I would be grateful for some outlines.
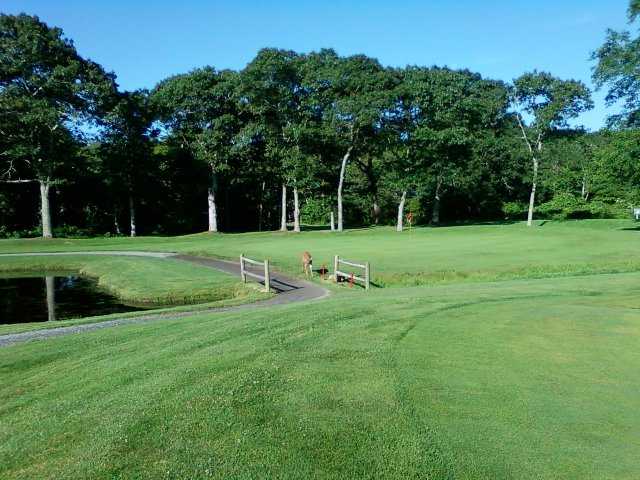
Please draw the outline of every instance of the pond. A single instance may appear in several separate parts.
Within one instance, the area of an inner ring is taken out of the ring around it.
[[[0,275],[0,324],[51,321],[142,310],[142,308],[125,305],[114,296],[99,287],[95,279],[68,272],[43,272],[38,274]]]

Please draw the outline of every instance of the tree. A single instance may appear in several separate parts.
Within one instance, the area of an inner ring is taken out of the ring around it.
[[[0,20],[0,133],[4,138],[1,155],[3,166],[1,173],[3,181],[16,183],[37,182],[40,186],[42,235],[46,238],[52,237],[51,211],[49,201],[51,187],[63,181],[57,175],[69,154],[75,139],[81,135],[83,126],[95,119],[115,91],[114,76],[106,73],[99,65],[83,58],[77,53],[71,40],[65,38],[60,28],[51,28],[34,16],[22,14],[16,16],[1,14]]]
[[[298,168],[303,157],[302,132],[305,115],[303,110],[302,99],[305,93],[301,87],[299,68],[300,57],[296,52],[274,49],[262,49],[255,58],[241,73],[241,94],[252,116],[253,121],[259,122],[263,127],[261,131],[266,153],[266,160],[279,167],[281,180],[281,214],[280,231],[287,231],[287,187],[292,185],[294,196],[294,231],[300,232],[299,199],[298,188],[300,169]]]
[[[124,187],[128,200],[130,227],[130,236],[136,237],[136,191],[142,175],[150,169],[150,161],[152,146],[149,138],[151,126],[154,120],[153,112],[149,104],[149,93],[143,89],[138,91],[120,93],[114,107],[105,117],[105,129],[102,137],[101,154],[108,172],[108,179],[112,189],[118,190],[119,187]],[[117,199],[114,209],[114,217],[118,215]],[[117,197],[119,192],[115,192]]]
[[[604,44],[592,53],[591,59],[597,62],[593,72],[593,80],[598,90],[608,84],[609,89],[605,99],[609,106],[619,102],[623,102],[623,112],[609,117],[609,124],[624,127],[640,127],[640,37],[632,37],[629,31],[616,32],[608,29]],[[629,7],[628,16],[630,24],[635,22],[640,12],[640,0],[632,0]]]
[[[484,80],[480,75],[465,71],[456,71],[445,68],[410,67],[401,73],[403,79],[396,116],[399,127],[397,142],[401,147],[400,152],[407,158],[400,164],[401,168],[420,178],[421,189],[432,191],[432,224],[438,224],[440,220],[440,208],[442,197],[448,189],[458,188],[478,177],[478,168],[471,168],[476,144],[486,131],[498,128],[507,109],[508,91],[502,82]]]
[[[621,131],[609,131],[602,134],[593,143],[591,172],[592,182],[590,190],[595,199],[611,204],[622,204],[626,207],[638,206],[640,202],[640,171],[638,167],[638,158],[640,158],[640,131],[636,129],[626,129]]]
[[[209,232],[218,232],[218,208],[217,193],[220,176],[229,171],[234,152],[234,140],[239,130],[240,118],[238,111],[238,101],[236,93],[238,74],[231,71],[217,71],[212,67],[205,67],[186,74],[175,75],[159,83],[152,92],[152,101],[169,134],[174,136],[185,147],[189,149],[195,158],[209,166],[212,178],[207,193]]]
[[[323,115],[323,121],[329,124],[334,133],[336,142],[342,150],[337,191],[337,231],[342,231],[344,226],[343,211],[343,193],[348,162],[353,156],[363,152],[380,131],[384,115],[393,105],[394,88],[397,84],[397,78],[381,66],[377,60],[361,55],[341,58],[332,50],[323,50],[308,56],[309,70],[310,74],[306,77],[303,87],[311,92],[314,108]]]
[[[589,90],[582,82],[574,80],[561,80],[548,73],[535,71],[523,75],[514,81],[513,87],[512,100],[515,110],[515,115],[532,163],[532,169],[531,188],[527,219],[527,225],[532,226],[533,215],[538,179],[540,157],[545,139],[553,130],[567,127],[569,119],[576,118],[579,114],[592,108],[593,104]],[[530,118],[529,126],[525,124],[524,114]]]

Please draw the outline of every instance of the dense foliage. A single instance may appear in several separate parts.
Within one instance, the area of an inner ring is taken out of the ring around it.
[[[409,212],[414,224],[478,220],[565,218],[628,216],[638,199],[639,176],[636,172],[640,135],[634,128],[638,93],[636,73],[637,42],[627,33],[610,32],[606,44],[594,54],[596,85],[610,87],[610,101],[624,100],[625,114],[612,119],[612,125],[626,127],[593,133],[570,127],[567,122],[592,106],[589,89],[577,80],[562,80],[546,72],[526,72],[511,85],[468,71],[437,67],[388,68],[366,55],[344,57],[329,49],[306,53],[264,48],[241,72],[204,67],[160,81],[151,91],[119,92],[113,75],[77,53],[72,41],[34,16],[1,15],[0,28],[0,236],[184,233],[204,230],[215,231],[286,229],[288,224],[331,224],[339,231],[345,226],[389,223],[401,230]],[[634,21],[637,8],[633,2],[629,17]]]

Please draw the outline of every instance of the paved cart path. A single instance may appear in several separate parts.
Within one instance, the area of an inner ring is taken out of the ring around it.
[[[175,319],[213,312],[225,312],[246,310],[324,298],[329,295],[329,291],[323,287],[307,281],[294,278],[272,270],[271,275],[271,287],[277,294],[272,298],[252,303],[228,307],[223,307],[176,312],[152,313],[129,318],[123,318],[94,323],[45,329],[13,334],[0,335],[0,348],[17,343],[91,331],[120,325],[138,323],[155,320],[168,319]],[[124,251],[80,251],[78,252],[31,253],[0,254],[0,259],[4,257],[27,256],[103,255],[132,256],[159,258],[171,258],[222,271],[234,275],[240,276],[240,266],[237,262],[164,252]]]

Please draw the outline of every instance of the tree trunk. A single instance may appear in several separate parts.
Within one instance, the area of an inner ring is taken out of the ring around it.
[[[438,225],[440,221],[440,198],[439,194],[436,194],[434,199],[434,203],[432,213],[432,224],[434,225]]]
[[[129,198],[129,203],[130,225],[130,236],[132,237],[136,237],[136,216],[135,203],[134,198],[132,193],[130,193]]]
[[[56,316],[55,293],[55,280],[53,276],[45,276],[46,295],[46,299],[48,316],[48,321],[56,321]]]
[[[377,202],[378,201],[374,198],[372,206],[373,215],[374,219],[374,224],[378,226],[381,210],[381,209]]]
[[[50,184],[48,179],[46,180],[40,180],[39,183],[40,187],[41,205],[41,213],[42,235],[45,238],[52,238],[51,216],[50,209],[49,197],[50,189]]]
[[[538,169],[539,164],[537,159],[534,155],[533,160],[533,174],[531,191],[530,196],[528,212],[527,221],[527,226],[532,227],[533,215],[537,183]]]
[[[280,231],[287,231],[287,189],[285,184],[283,182],[282,186],[281,203],[281,222]]]
[[[330,229],[331,231],[335,231],[335,220],[334,213],[332,210],[330,213]]]
[[[118,208],[114,208],[113,219],[114,223],[114,227],[116,235],[121,235],[121,231],[119,222],[118,217]]]
[[[337,231],[342,232],[343,230],[343,214],[342,195],[345,175],[347,163],[350,157],[353,147],[349,147],[342,160],[339,181],[337,196],[338,220]]]
[[[587,178],[586,174],[583,174],[582,184],[581,193],[581,197],[584,201],[588,201],[589,193],[587,183]]]
[[[440,191],[442,183],[442,179],[438,179],[435,192],[434,199],[434,203],[432,211],[432,224],[438,225],[440,221],[440,214],[441,198]]]
[[[263,207],[264,193],[266,185],[266,182],[263,181],[261,185],[261,190],[259,203],[258,208],[259,213],[258,226],[258,231],[262,231],[263,217]]]
[[[208,190],[208,232],[218,232],[217,209],[215,194],[213,187],[209,187]]]
[[[293,191],[294,195],[294,232],[299,232],[301,231],[300,226],[300,218],[299,201],[299,197],[297,187],[294,187]]]
[[[397,220],[397,225],[396,229],[399,233],[403,231],[403,224],[404,208],[405,204],[407,191],[403,191],[400,202],[398,207]]]

